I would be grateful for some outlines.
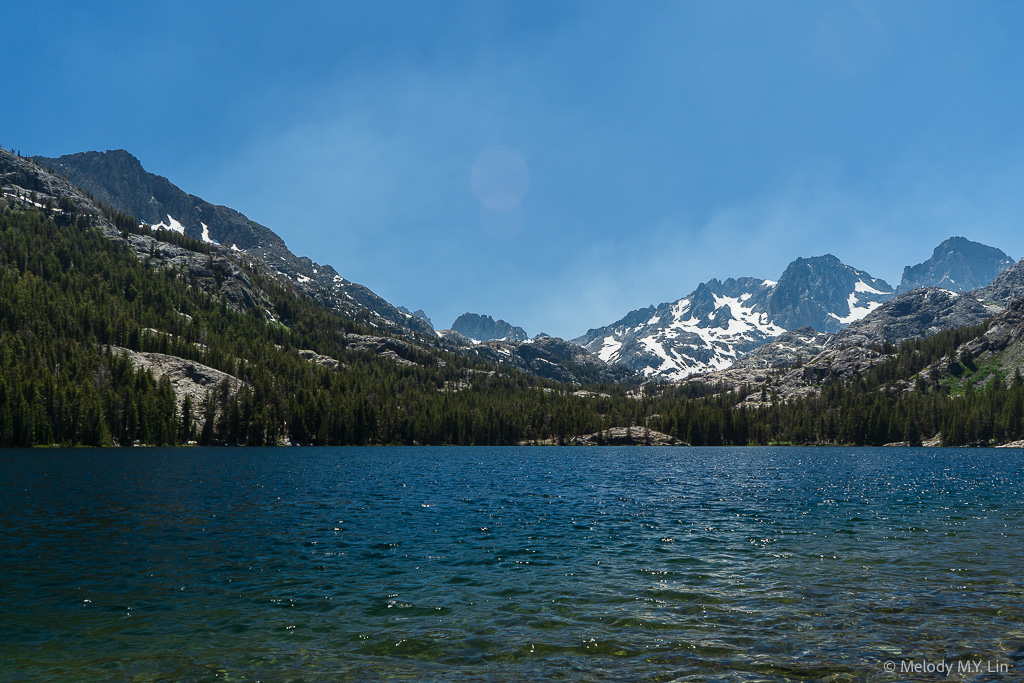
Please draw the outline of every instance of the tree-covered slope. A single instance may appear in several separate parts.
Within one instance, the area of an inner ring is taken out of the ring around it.
[[[258,445],[291,442],[315,444],[469,444],[560,443],[614,429],[643,444],[652,430],[695,445],[788,443],[876,445],[939,439],[944,444],[995,444],[1023,438],[1024,385],[1019,370],[1024,353],[1024,301],[1013,301],[996,317],[979,325],[946,330],[924,339],[831,349],[786,369],[752,368],[748,374],[717,383],[649,384],[640,390],[609,384],[581,387],[494,363],[503,349],[484,345],[469,350],[392,334],[372,323],[325,308],[261,260],[167,230],[152,231],[128,215],[90,200],[63,179],[40,173],[19,160],[0,175],[0,446],[216,443]],[[562,350],[557,340],[541,340],[529,362],[554,364],[557,360],[580,381],[600,382],[605,373]]]
[[[188,441],[257,444],[276,443],[281,439],[320,444],[410,443],[501,443],[591,432],[634,417],[618,416],[618,408],[637,409],[635,402],[619,397],[612,406],[573,396],[572,388],[477,362],[465,355],[432,349],[388,337],[320,307],[274,279],[237,263],[265,305],[236,310],[216,285],[217,273],[206,287],[189,268],[136,252],[127,240],[120,242],[104,237],[97,217],[24,206],[10,198],[0,206],[0,438],[1,445],[175,443]],[[237,393],[219,385],[202,404],[177,404],[169,380],[157,381],[151,369],[136,369],[118,349],[166,354],[222,371],[241,382]],[[179,242],[178,248],[212,261],[203,244],[178,235],[159,235]]]

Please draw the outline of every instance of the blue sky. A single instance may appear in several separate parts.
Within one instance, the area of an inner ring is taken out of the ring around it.
[[[425,310],[441,328],[465,311],[487,313],[527,329],[570,338],[614,320],[634,308],[680,298],[709,277],[777,277],[792,258],[828,253],[897,285],[904,266],[925,260],[938,242],[956,233],[1001,248],[1016,259],[1024,255],[1024,40],[1024,4],[1016,2],[469,2],[145,2],[45,3],[5,2],[0,64],[5,82],[0,117],[0,145],[48,157],[83,150],[129,149],[149,170],[210,201],[231,206],[280,233],[295,253],[329,264],[395,303]]]

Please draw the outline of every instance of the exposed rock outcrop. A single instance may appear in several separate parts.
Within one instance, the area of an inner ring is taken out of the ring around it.
[[[873,345],[887,342],[894,343],[916,337],[926,337],[943,330],[978,324],[995,312],[981,303],[974,295],[936,288],[912,290],[881,306],[862,320],[851,324],[832,338],[826,346],[833,348],[849,345]]]
[[[786,368],[807,361],[820,353],[824,348],[831,335],[817,331],[810,327],[804,327],[781,334],[770,342],[739,358],[729,369],[745,368],[750,370],[774,368]]]
[[[1012,382],[1018,373],[1024,375],[1024,298],[1013,300],[1006,310],[993,318],[984,334],[962,345],[951,359],[939,363],[937,369],[932,369],[929,374],[949,372],[955,375],[961,374],[962,369],[956,365],[962,364],[973,367],[982,362],[993,363],[1005,374],[1007,383]],[[986,376],[981,382],[989,380]]]
[[[669,435],[656,431],[638,427],[627,428],[623,427],[617,427],[592,434],[574,437],[569,441],[570,445],[591,446],[606,445],[610,446],[633,445],[668,446],[688,445]]]
[[[991,284],[975,292],[974,295],[985,303],[1008,304],[1013,300],[1024,296],[1024,258],[1023,258],[999,274]]]
[[[639,380],[638,376],[628,367],[608,364],[576,345],[556,337],[546,337],[527,342],[515,343],[500,341],[489,341],[474,346],[472,351],[482,360],[515,368],[547,379],[576,384],[591,382],[616,383]]]
[[[817,395],[819,391],[817,385],[834,380],[848,380],[863,375],[875,366],[885,361],[891,356],[869,348],[857,346],[849,346],[825,350],[798,367],[784,368],[758,368],[734,367],[720,372],[708,373],[691,378],[691,381],[702,383],[718,393],[734,391],[745,391],[752,392],[743,400],[745,405],[751,406],[779,400],[783,401]]]
[[[417,365],[414,359],[417,355],[416,347],[410,343],[401,339],[390,337],[380,337],[365,335],[349,334],[344,337],[347,350],[367,352],[389,360],[399,365]]]
[[[231,375],[194,361],[159,353],[134,351],[123,347],[112,346],[111,351],[116,354],[126,354],[136,367],[150,370],[156,379],[167,376],[175,393],[178,410],[180,411],[186,397],[190,397],[197,416],[199,408],[209,392],[218,388],[226,381],[230,393],[236,393],[245,385],[242,381]]]
[[[616,427],[591,434],[574,436],[563,441],[556,439],[547,439],[540,441],[522,441],[519,445],[559,445],[582,446],[626,446],[631,445],[654,446],[687,446],[688,444],[664,433],[639,427]]]
[[[298,351],[298,355],[303,359],[329,369],[337,369],[344,366],[336,359],[331,357],[319,354],[312,350],[304,349]]]
[[[129,234],[125,239],[135,251],[139,260],[174,269],[187,278],[195,278],[203,289],[213,294],[222,296],[230,307],[238,311],[244,311],[257,306],[269,309],[272,305],[267,294],[254,285],[249,277],[239,264],[222,252],[204,254],[162,241],[148,235]]]

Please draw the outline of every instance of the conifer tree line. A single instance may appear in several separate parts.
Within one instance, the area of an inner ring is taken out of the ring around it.
[[[292,288],[251,269],[247,275],[268,295],[280,324],[271,323],[260,309],[238,312],[204,289],[189,272],[140,259],[128,246],[104,238],[90,217],[76,215],[70,201],[55,212],[24,210],[11,203],[0,205],[0,446],[80,445],[275,444],[284,439],[315,445],[416,444],[495,445],[548,440],[557,443],[615,427],[633,427],[639,442],[649,428],[694,445],[735,445],[776,443],[878,445],[895,441],[919,442],[938,433],[949,446],[1024,438],[1024,381],[964,362],[955,376],[924,379],[921,371],[984,331],[984,326],[955,330],[882,350],[896,355],[861,378],[822,385],[820,396],[792,401],[776,400],[748,408],[742,401],[759,386],[726,393],[698,384],[648,386],[640,395],[618,386],[589,386],[606,396],[573,397],[576,389],[505,368],[486,365],[461,354],[411,345],[407,365],[348,347],[347,334],[384,335],[362,321],[345,319],[322,308]],[[170,382],[134,365],[117,348],[168,354],[206,365],[240,379],[242,388],[235,392],[225,383],[210,390],[202,400],[178,402]],[[105,206],[106,217],[124,234],[146,231],[134,218]],[[164,230],[158,237],[194,251],[211,254],[210,245]],[[321,366],[298,355],[303,348],[341,361],[338,367]],[[972,378],[985,373],[992,380],[976,387]]]

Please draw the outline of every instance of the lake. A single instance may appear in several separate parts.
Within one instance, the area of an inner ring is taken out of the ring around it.
[[[0,451],[0,680],[73,681],[298,681],[371,680],[504,681],[532,680],[757,681],[1024,680],[1024,451],[965,449],[727,448],[434,448],[133,449]]]

